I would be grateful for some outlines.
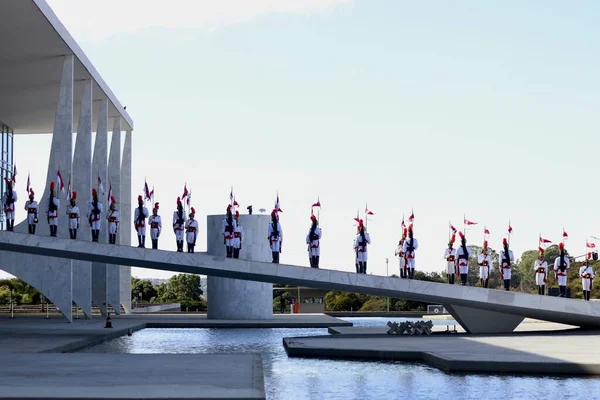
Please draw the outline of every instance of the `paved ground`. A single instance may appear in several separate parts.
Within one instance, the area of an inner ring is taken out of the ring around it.
[[[257,354],[181,355],[127,354],[3,354],[0,366],[0,399],[186,399],[265,399],[264,381],[261,357]]]
[[[67,398],[72,399],[142,399],[265,399],[262,362],[259,354],[206,355],[166,354],[147,355],[133,354],[79,354],[71,352],[148,327],[176,328],[181,327],[189,328],[308,327],[319,327],[352,325],[347,322],[321,314],[275,315],[272,320],[260,321],[229,321],[207,320],[206,315],[165,314],[111,316],[113,328],[105,328],[105,318],[95,318],[88,320],[81,318],[69,323],[57,314],[47,319],[42,315],[18,315],[12,320],[9,315],[0,315],[0,399],[24,398],[47,399]]]
[[[338,334],[331,336],[292,338],[284,338],[284,346],[289,356],[302,357],[412,361],[421,362],[449,372],[477,372],[561,375],[565,374],[584,375],[600,375],[600,347],[593,345],[600,342],[600,331],[584,331],[560,324],[527,321],[521,324],[513,334],[482,335],[471,335],[463,333],[449,334],[437,333],[430,336],[393,336],[385,334],[386,328],[329,328]]]

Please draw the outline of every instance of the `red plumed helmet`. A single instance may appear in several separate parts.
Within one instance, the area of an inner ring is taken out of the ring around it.
[[[410,224],[408,228],[408,231],[413,231],[413,224]]]
[[[92,189],[92,196],[97,196],[97,191],[94,187],[94,189]]]
[[[505,238],[503,238],[503,246],[505,246],[509,243],[507,243],[507,239]]]
[[[592,253],[590,252],[587,253],[587,258],[588,260],[592,259]]]
[[[55,182],[53,180],[50,184],[50,190],[54,190],[55,186]]]
[[[405,228],[403,230],[403,236],[406,237],[407,235],[408,230],[409,229]]]
[[[191,207],[191,213],[194,214],[195,214],[195,210],[194,207]]]
[[[239,210],[238,212],[237,210],[235,214],[235,215],[237,219],[240,215]]]
[[[177,204],[177,205],[181,204],[181,200],[180,197],[177,197],[177,202],[176,200]]]
[[[456,238],[455,237],[456,235],[454,234],[451,236],[450,243],[454,243]]]
[[[29,195],[31,196],[35,195],[35,193],[32,188],[30,188],[30,192]]]
[[[114,196],[111,196],[111,202],[112,204],[116,204],[116,200]]]
[[[154,206],[154,208],[159,209],[159,202],[156,202]]]
[[[311,221],[317,221],[317,219],[315,215],[313,214],[312,213],[310,217]]]
[[[560,242],[562,243],[559,243],[558,248],[559,246],[559,250],[563,250],[564,248],[564,243]]]
[[[484,248],[488,248],[488,241],[486,240],[484,240],[483,245]]]
[[[76,200],[77,196],[77,192],[75,191],[73,191],[71,197],[72,200]]]
[[[228,214],[231,210],[232,206],[230,203],[227,207],[226,211]]]
[[[143,200],[141,195],[138,195],[138,199],[137,197],[138,201],[142,201]]]
[[[459,232],[459,235],[462,240],[464,237],[464,236],[463,232]]]

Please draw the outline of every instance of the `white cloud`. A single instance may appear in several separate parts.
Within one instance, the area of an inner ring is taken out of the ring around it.
[[[46,0],[70,32],[80,41],[97,41],[120,33],[134,33],[142,30],[161,27],[173,29],[188,28],[198,28],[213,30],[223,26],[251,21],[262,15],[270,13],[283,13],[304,14],[324,12],[341,5],[351,4],[353,0]]]

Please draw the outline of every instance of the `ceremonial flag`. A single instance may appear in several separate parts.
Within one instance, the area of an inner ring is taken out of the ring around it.
[[[552,241],[547,239],[545,239],[540,236],[539,237],[539,243],[541,244],[552,243]]]
[[[365,214],[368,215],[373,215],[375,214],[366,207],[365,208]]]
[[[109,184],[109,189],[107,198],[107,202],[109,203],[111,202],[112,192],[112,186],[113,185]]]
[[[414,217],[414,213],[411,209],[411,214],[408,219],[408,221],[412,223],[414,221],[415,215]]]
[[[274,207],[277,212],[283,212],[281,208],[280,207],[280,202],[279,197],[277,192],[276,202],[275,203],[275,207]]]
[[[452,235],[456,235],[457,231],[457,229],[450,224],[449,227]]]
[[[61,175],[60,170],[58,170],[57,173],[56,182],[58,187],[61,192],[64,192],[64,184],[63,179]]]
[[[321,205],[320,200],[318,197],[318,201],[311,206],[314,207],[319,207],[320,209]]]
[[[490,234],[490,233],[489,229],[488,229],[484,227],[484,238],[489,238]]]
[[[404,217],[403,217],[401,222],[401,226],[402,230],[406,229],[405,220],[404,222]]]
[[[13,167],[12,181],[15,183],[16,183],[17,170],[16,165],[16,163]]]
[[[105,194],[105,191],[99,174],[98,176],[98,190],[102,196],[103,195]]]
[[[28,171],[28,176],[26,190],[28,194],[30,191],[30,175]]]
[[[71,187],[71,182],[69,179],[67,187],[67,200],[70,201],[72,196]]]
[[[474,222],[467,220],[465,217],[464,222],[464,224],[467,225],[476,225],[477,223],[478,222]]]
[[[566,231],[565,232],[563,228],[562,240],[563,242],[567,240],[568,239],[568,235]]]
[[[596,248],[596,247],[595,243],[590,243],[586,241],[586,247],[589,248]]]
[[[191,189],[188,193],[186,201],[187,206],[190,206],[192,194]]]
[[[239,204],[236,200],[234,195],[233,202],[233,206],[235,207],[239,207]]]
[[[187,183],[185,184],[184,185],[184,189],[183,193],[181,197],[181,200],[185,199],[189,194],[187,187]]]
[[[144,189],[145,200],[151,200],[152,196],[152,194],[149,189],[147,182],[145,181]],[[110,197],[109,198],[110,200]]]

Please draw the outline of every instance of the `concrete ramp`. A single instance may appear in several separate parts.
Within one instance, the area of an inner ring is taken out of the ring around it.
[[[2,231],[0,235],[0,251],[20,253],[104,263],[114,265],[128,265],[144,268],[283,284],[296,285],[340,291],[362,293],[379,296],[401,298],[444,305],[468,333],[501,333],[513,331],[520,321],[526,317],[594,329],[600,328],[600,303],[569,299],[446,284],[359,274],[340,271],[252,261],[210,256],[205,253],[179,253],[175,252],[53,238]],[[3,261],[4,253],[0,253],[0,266]]]

